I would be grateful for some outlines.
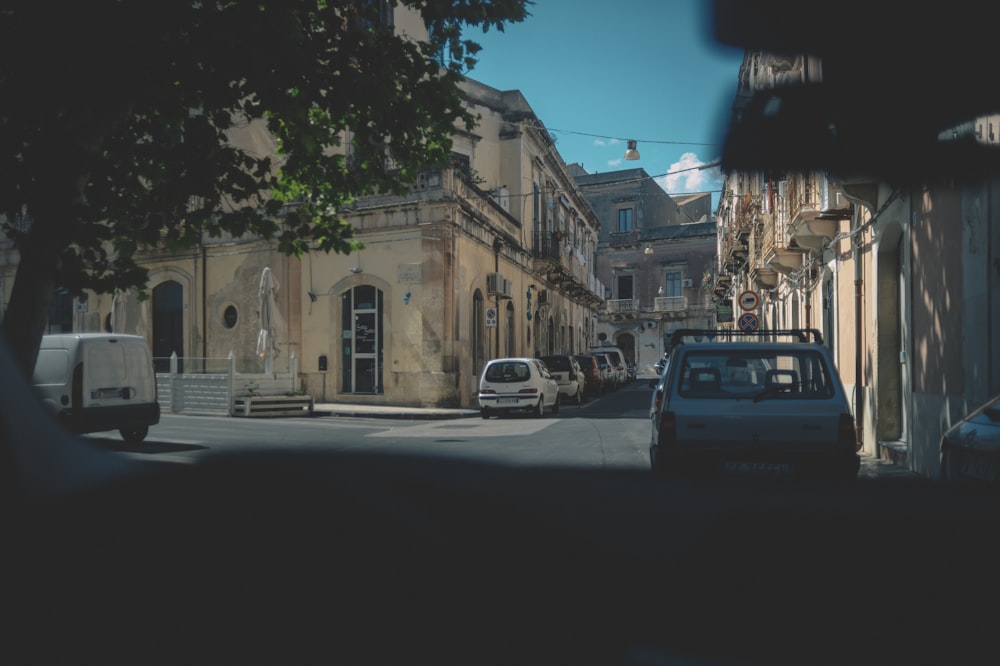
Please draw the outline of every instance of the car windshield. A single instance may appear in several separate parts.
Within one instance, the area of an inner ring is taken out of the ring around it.
[[[543,356],[541,359],[551,371],[566,371],[571,370],[570,358],[566,356]]]
[[[4,533],[4,649],[39,663],[231,662],[381,664],[644,664],[981,663],[996,650],[993,597],[1000,589],[1000,442],[998,405],[976,411],[1000,392],[1000,86],[996,82],[997,29],[986,4],[804,3],[746,0],[324,0],[48,2],[12,0],[0,4],[0,510]],[[105,346],[90,353],[80,335],[100,336]]]
[[[484,374],[485,379],[491,382],[503,383],[520,382],[526,381],[530,375],[530,369],[528,363],[521,361],[506,361],[489,364]]]
[[[833,379],[822,356],[814,351],[771,351],[761,345],[759,350],[739,351],[692,351],[685,354],[678,370],[681,374],[680,391],[682,395],[696,395],[719,399],[756,396],[765,391],[779,393],[786,399],[830,398],[833,394]]]

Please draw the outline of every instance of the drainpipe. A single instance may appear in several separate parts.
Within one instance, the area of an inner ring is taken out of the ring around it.
[[[863,283],[861,265],[861,233],[853,233],[852,238],[854,261],[855,309],[855,346],[856,350],[855,367],[855,421],[857,444],[858,451],[863,447],[863,424],[864,406],[862,392],[862,357],[863,327],[862,290]],[[860,210],[854,214],[854,231],[858,232],[860,220]]]
[[[811,273],[813,266],[813,258],[811,250],[806,256],[807,261],[803,277],[804,293],[805,328],[808,329],[812,327],[811,320],[811,290],[813,287],[813,282],[811,278]]]
[[[499,293],[495,295],[495,308],[497,316],[495,331],[495,354],[494,358],[500,358],[500,321],[501,319],[499,306],[500,298]],[[499,257],[502,244],[501,238],[497,237],[493,243],[493,247],[495,254],[495,272],[499,275]]]
[[[201,249],[202,275],[201,314],[202,342],[202,357],[207,359],[208,355],[207,344],[208,327],[207,318],[207,248],[202,239],[199,242]],[[199,232],[202,237],[204,232]]]

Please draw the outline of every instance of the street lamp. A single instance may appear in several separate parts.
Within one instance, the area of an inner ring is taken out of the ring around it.
[[[632,139],[627,141],[627,151],[625,152],[624,159],[627,160],[639,160],[640,158],[639,152],[637,150],[637,141]]]

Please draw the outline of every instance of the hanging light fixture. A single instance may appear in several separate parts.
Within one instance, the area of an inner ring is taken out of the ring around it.
[[[627,150],[624,155],[624,160],[636,160],[640,159],[639,151],[638,153],[637,148],[637,144],[636,140],[631,139],[627,141]]]

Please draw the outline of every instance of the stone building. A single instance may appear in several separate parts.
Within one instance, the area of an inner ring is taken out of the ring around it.
[[[606,304],[597,311],[596,344],[613,344],[634,359],[640,372],[652,372],[652,367],[667,349],[671,333],[678,328],[715,328],[717,314],[711,291],[717,253],[716,225],[712,218],[710,192],[673,198],[642,168],[590,174],[577,165],[571,165],[576,181],[601,221],[596,270],[598,278],[605,287]]]
[[[61,301],[52,319],[52,328],[80,331],[109,329],[116,300],[122,312],[116,330],[147,336],[159,370],[166,370],[174,353],[187,371],[220,365],[231,353],[240,371],[259,372],[266,369],[258,348],[261,277],[267,268],[276,283],[270,331],[274,346],[264,354],[272,370],[285,369],[294,356],[301,390],[317,399],[418,406],[474,406],[480,370],[486,360],[497,356],[569,353],[584,351],[595,337],[595,307],[603,302],[604,288],[594,273],[600,227],[596,214],[571,177],[548,132],[519,91],[500,91],[467,79],[467,102],[481,118],[475,132],[456,134],[451,164],[423,174],[407,196],[366,196],[344,213],[365,248],[348,255],[307,254],[301,260],[279,254],[272,243],[259,239],[208,239],[188,252],[147,251],[140,260],[149,271],[148,302],[132,296],[94,295],[82,302]],[[266,146],[269,140],[258,129],[242,139]]]

